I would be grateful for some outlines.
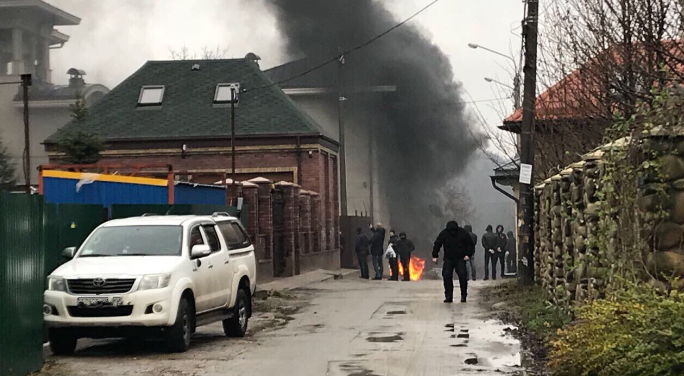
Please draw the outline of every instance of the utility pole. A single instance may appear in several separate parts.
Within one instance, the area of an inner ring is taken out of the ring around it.
[[[534,143],[536,92],[537,42],[538,30],[538,12],[539,0],[527,0],[527,14],[523,23],[524,53],[525,58],[524,69],[524,83],[523,114],[521,136],[521,148],[520,153],[521,165],[534,165],[535,147]],[[533,284],[534,269],[533,254],[534,239],[533,224],[534,202],[533,189],[534,181],[533,174],[531,180],[526,184],[520,183],[520,198],[518,210],[519,221],[518,225],[519,243],[517,276],[519,284]]]
[[[231,86],[231,164],[232,162],[231,175],[233,189],[235,189],[236,181],[236,164],[235,141],[235,103],[237,98],[236,93],[236,88]]]
[[[338,94],[338,116],[339,138],[339,149],[340,181],[340,196],[341,216],[345,218],[348,214],[347,199],[346,159],[345,146],[345,131],[343,119],[343,110],[344,102],[348,99],[343,96],[342,83],[343,85],[343,67],[345,63],[345,59],[342,54],[339,59],[339,71]]]
[[[25,144],[24,157],[24,172],[26,187],[26,193],[31,194],[31,161],[30,138],[29,115],[29,94],[28,87],[32,85],[32,78],[31,74],[21,74],[21,83],[23,90],[24,127]]]
[[[374,145],[374,132],[375,128],[373,123],[369,122],[368,126],[369,134],[369,191],[370,216],[371,223],[375,223],[374,212],[374,175],[375,171],[374,166],[374,155],[373,151]]]

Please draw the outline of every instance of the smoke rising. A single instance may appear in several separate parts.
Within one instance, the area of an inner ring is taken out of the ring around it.
[[[467,118],[459,84],[454,82],[452,67],[446,55],[428,40],[414,24],[408,23],[365,48],[346,56],[342,84],[345,89],[371,84],[397,85],[396,93],[385,97],[384,103],[377,104],[386,115],[387,124],[379,125],[371,122],[367,125],[376,127],[378,163],[381,175],[380,193],[388,199],[392,227],[414,234],[414,239],[424,244],[445,226],[443,213],[434,213],[434,207],[444,207],[444,192],[452,189],[450,182],[463,173],[476,149],[466,125]],[[400,22],[379,1],[363,0],[266,0],[275,11],[279,28],[286,41],[287,51],[293,58],[308,57],[316,62],[328,60],[343,51],[365,42]],[[354,111],[354,107],[345,105],[345,111]]]

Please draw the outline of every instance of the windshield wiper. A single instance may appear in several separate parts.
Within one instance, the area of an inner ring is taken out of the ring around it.
[[[83,255],[79,256],[79,258],[94,257],[112,257],[115,255],[99,254],[86,254],[88,255]]]
[[[140,253],[125,253],[127,254],[122,254],[116,256],[151,256],[150,254]]]

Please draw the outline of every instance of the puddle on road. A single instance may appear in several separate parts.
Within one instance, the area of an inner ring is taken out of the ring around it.
[[[456,336],[460,338],[470,338],[468,349],[473,352],[468,354],[469,358],[466,361],[466,365],[473,358],[477,361],[477,366],[498,367],[521,367],[521,349],[520,342],[509,334],[511,326],[503,323],[497,320],[487,320],[483,322],[478,322],[474,325],[467,327],[468,334],[462,333]],[[465,334],[469,337],[460,337]],[[464,332],[466,328],[459,331]]]
[[[373,343],[391,343],[401,341],[403,340],[403,335],[402,333],[398,333],[393,335],[375,336],[371,336],[366,338],[367,341]]]

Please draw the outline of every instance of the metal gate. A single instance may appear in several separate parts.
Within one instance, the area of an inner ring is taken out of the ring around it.
[[[42,307],[45,276],[44,269],[44,253],[46,246],[44,220],[44,202],[42,197],[20,194],[0,194],[0,265],[3,269],[0,273],[0,375],[21,376],[37,371],[42,367],[43,321]]]
[[[275,190],[272,194],[272,210],[273,232],[273,257],[274,277],[279,277],[283,275],[287,264],[284,246],[284,240],[285,220],[284,216],[285,200],[283,192],[279,190]]]

